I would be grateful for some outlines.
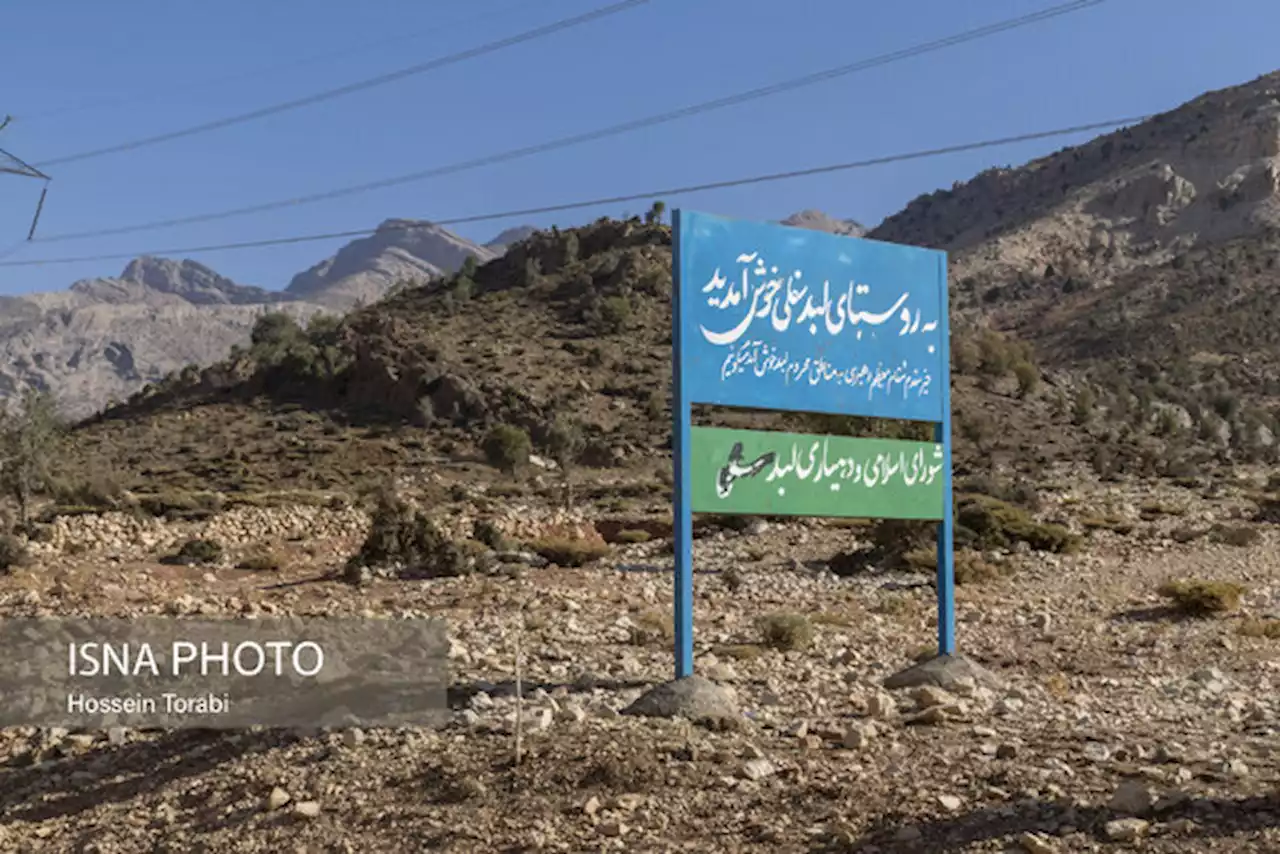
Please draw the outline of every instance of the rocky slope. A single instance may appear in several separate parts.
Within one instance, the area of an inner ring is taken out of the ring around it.
[[[807,209],[796,213],[781,221],[781,224],[838,234],[859,237],[865,235],[867,231],[866,227],[854,220],[848,219],[843,220],[834,218],[823,212],[811,209]]]

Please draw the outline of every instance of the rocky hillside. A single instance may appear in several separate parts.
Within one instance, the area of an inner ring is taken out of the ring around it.
[[[1255,445],[1273,446],[1280,413],[1280,337],[1275,323],[1280,297],[1280,75],[1279,71],[1242,86],[1212,92],[1150,120],[1013,169],[990,169],[971,181],[918,198],[869,233],[872,238],[944,248],[950,253],[954,309],[958,315],[1034,342],[1043,360],[1087,378],[1098,408],[1120,429],[1161,419],[1170,435],[1246,450]]]

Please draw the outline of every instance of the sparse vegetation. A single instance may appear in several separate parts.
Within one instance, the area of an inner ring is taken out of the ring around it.
[[[642,646],[661,645],[670,646],[674,639],[674,625],[671,611],[646,610],[637,615],[633,620],[634,625],[631,630],[631,643]]]
[[[9,413],[0,407],[0,491],[16,502],[19,512],[19,523],[24,526],[30,524],[32,502],[36,496],[55,486],[55,454],[64,429],[52,396],[45,392],[29,391],[22,398],[16,412]]]
[[[389,570],[402,580],[467,575],[474,567],[474,561],[442,533],[438,526],[424,513],[390,490],[383,490],[378,494],[369,532],[362,546],[347,562],[344,575],[349,582],[358,582],[364,578],[364,571],[378,569]]]
[[[209,565],[218,563],[222,559],[224,552],[223,545],[218,541],[209,539],[193,538],[184,542],[176,552],[163,558],[161,562],[179,565]]]
[[[510,425],[498,425],[487,434],[483,443],[483,450],[489,464],[508,474],[514,475],[519,469],[527,465],[532,448],[532,444],[527,431]]]
[[[16,537],[9,534],[0,534],[0,575],[16,568],[21,567],[27,564],[29,560],[29,553],[24,543]]]
[[[1257,618],[1251,617],[1242,621],[1238,628],[1238,633],[1243,636],[1253,638],[1280,639],[1280,619],[1270,618]]]
[[[758,628],[763,646],[784,652],[803,649],[809,646],[814,637],[814,627],[809,619],[801,614],[783,612],[762,616],[758,621]]]
[[[1187,616],[1202,617],[1217,615],[1235,610],[1239,605],[1246,588],[1242,585],[1230,582],[1198,579],[1167,580],[1158,590],[1159,594],[1170,601],[1176,609]]]
[[[237,564],[237,568],[252,571],[272,572],[281,570],[284,565],[284,559],[280,554],[269,548],[261,547],[245,555]]]
[[[1235,525],[1215,524],[1208,532],[1209,536],[1214,542],[1237,547],[1245,547],[1253,545],[1260,541],[1261,533],[1257,528],[1245,525]]]
[[[531,549],[550,563],[563,567],[581,567],[606,557],[612,552],[607,543],[597,540],[582,538],[558,537],[545,537],[529,544]]]

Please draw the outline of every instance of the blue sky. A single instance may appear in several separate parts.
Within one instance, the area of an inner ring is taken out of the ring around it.
[[[1054,0],[900,0],[894,3],[809,0],[652,0],[639,9],[388,85],[230,128],[56,167],[38,234],[77,232],[251,205],[445,165],[614,124],[873,56],[1048,7]],[[1168,109],[1209,89],[1234,85],[1275,70],[1280,3],[1268,0],[1111,0],[1098,7],[802,89],[622,136],[444,177],[295,208],[164,230],[21,247],[6,260],[121,253],[363,228],[393,217],[442,219],[853,160]],[[0,113],[15,116],[0,145],[32,163],[215,120],[457,52],[603,5],[605,0],[291,0],[179,3],[172,0],[62,0],[5,5]],[[965,179],[990,166],[1016,164],[1091,136],[1087,134],[870,169],[665,199],[668,203],[741,218],[776,219],[809,207],[874,224],[917,195]],[[237,281],[276,289],[342,244],[329,242],[191,255]],[[126,262],[114,260],[0,269],[0,295],[61,288],[82,277],[117,274]],[[1,175],[0,255],[23,240],[40,190],[36,181]],[[606,214],[643,211],[638,203],[526,219],[536,225],[572,225]],[[458,233],[483,242],[519,220],[459,226]]]

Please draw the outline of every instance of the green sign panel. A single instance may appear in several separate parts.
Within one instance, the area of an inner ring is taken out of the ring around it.
[[[737,514],[941,520],[944,516],[946,477],[943,445],[939,443],[695,427],[691,427],[692,511]]]

